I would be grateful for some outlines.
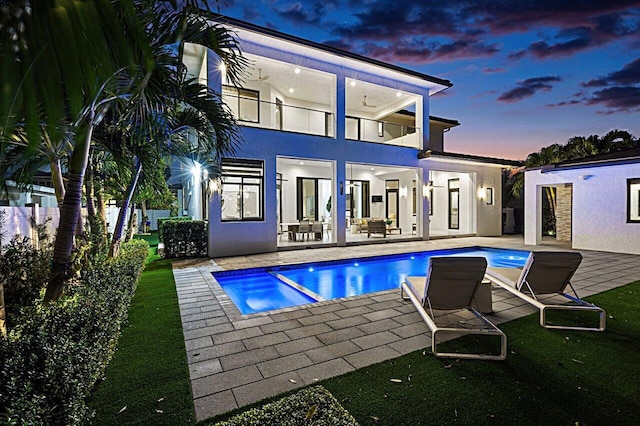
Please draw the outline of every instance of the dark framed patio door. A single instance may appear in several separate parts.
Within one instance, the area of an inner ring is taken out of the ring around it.
[[[393,220],[391,226],[399,228],[400,227],[399,216],[399,180],[385,180],[386,196],[385,217]]]
[[[459,229],[459,179],[449,179],[448,182],[448,225],[449,229]]]

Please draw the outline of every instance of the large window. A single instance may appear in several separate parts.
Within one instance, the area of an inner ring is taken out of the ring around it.
[[[263,162],[259,160],[223,159],[222,164],[222,221],[250,221],[263,220],[263,180],[264,172]]]
[[[260,101],[259,92],[255,90],[236,88],[232,86],[223,85],[222,89],[223,99],[225,103],[232,111],[239,121],[258,123],[260,122],[260,112],[259,107]]]
[[[640,223],[640,178],[634,178],[630,179],[627,179],[627,222],[632,223]]]

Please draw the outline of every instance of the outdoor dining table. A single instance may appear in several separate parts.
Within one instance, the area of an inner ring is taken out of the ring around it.
[[[283,232],[284,232],[286,227],[286,229],[288,233],[288,239],[292,241],[297,241],[297,236],[299,229],[300,222],[284,222],[280,224],[282,233]]]

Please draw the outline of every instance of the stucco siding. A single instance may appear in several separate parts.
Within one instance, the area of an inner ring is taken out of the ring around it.
[[[627,178],[640,177],[640,164],[621,164],[596,167],[586,167],[542,173],[538,170],[527,171],[525,177],[525,244],[539,243],[539,225],[536,218],[536,212],[540,209],[539,193],[541,186],[572,184],[573,195],[572,200],[572,248],[581,249],[640,254],[640,223],[627,223]]]

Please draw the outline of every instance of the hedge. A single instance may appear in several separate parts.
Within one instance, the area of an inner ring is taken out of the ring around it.
[[[318,385],[300,390],[296,393],[257,408],[250,409],[227,420],[216,423],[211,426],[248,426],[273,425],[304,426],[308,425],[325,426],[358,426],[357,422],[349,412],[345,410],[330,392],[322,386]]]
[[[158,236],[159,242],[164,242],[163,237],[163,224],[169,221],[191,221],[193,217],[189,217],[185,216],[186,217],[170,217],[158,218],[157,221]]]
[[[118,338],[148,252],[148,244],[140,239],[124,244],[118,258],[101,261],[83,271],[75,284],[67,289],[63,298],[47,307],[39,305],[25,308],[21,313],[21,319],[5,338],[0,338],[0,418],[7,424],[85,424],[92,415],[84,402],[95,383],[102,375],[115,350]]]
[[[202,257],[207,256],[208,243],[206,222],[202,221],[165,221],[163,224],[164,240],[164,258],[189,257]]]

